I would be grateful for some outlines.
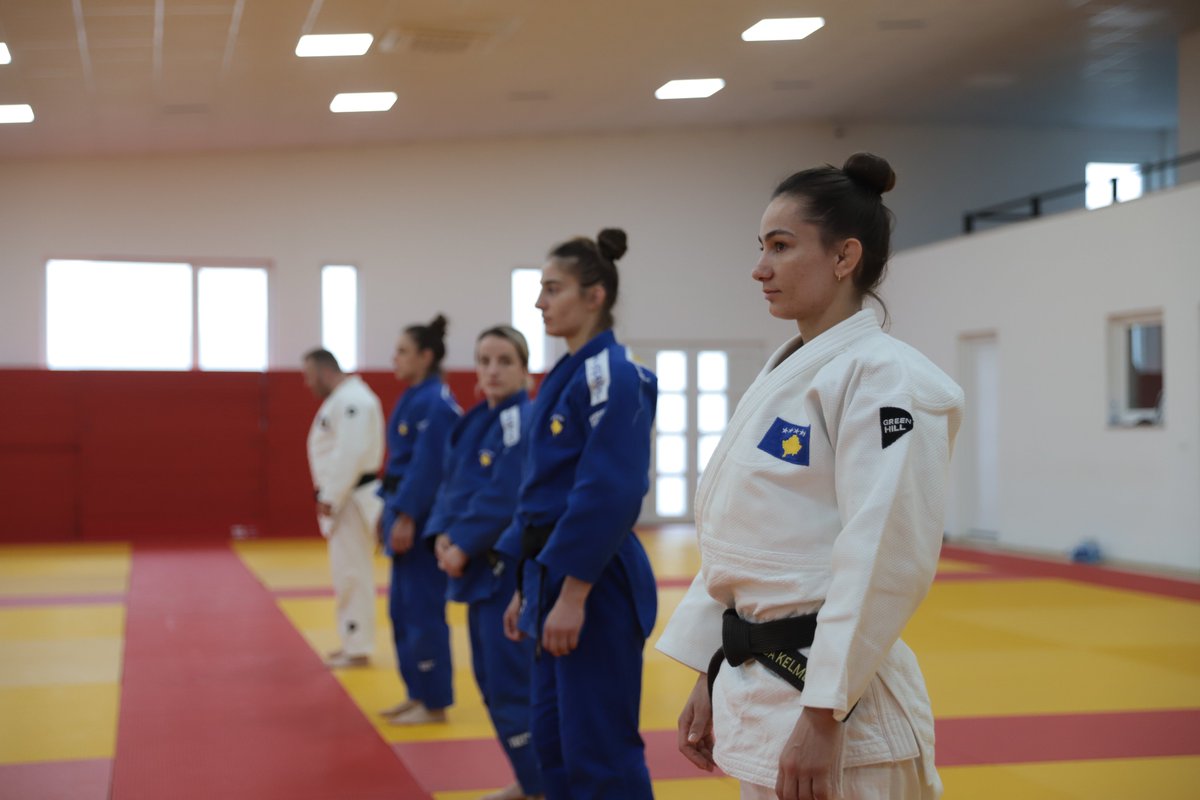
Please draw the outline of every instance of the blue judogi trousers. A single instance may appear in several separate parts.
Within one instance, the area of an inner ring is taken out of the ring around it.
[[[615,558],[592,588],[585,605],[585,618],[577,650],[559,658],[542,651],[535,661],[533,695],[533,737],[542,769],[547,800],[652,800],[653,795],[641,737],[638,732],[643,656],[645,638],[623,568]],[[552,608],[547,604],[542,617]]]
[[[543,778],[531,737],[531,673],[533,666],[534,642],[528,638],[518,643],[506,639],[503,629],[503,615],[516,589],[516,571],[513,564],[507,564],[496,591],[488,598],[470,603],[468,607],[468,623],[475,678],[501,744],[513,768],[516,779],[526,796],[543,794]]]
[[[389,593],[389,611],[400,675],[407,687],[409,699],[418,701],[433,710],[445,708],[453,704],[452,665],[449,628],[446,620],[445,601],[447,577],[437,566],[436,558],[424,542],[418,539],[412,548],[404,555],[393,555]],[[383,531],[389,531],[394,518],[393,514],[385,514]]]

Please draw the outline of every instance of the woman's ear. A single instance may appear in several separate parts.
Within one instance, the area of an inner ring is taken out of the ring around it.
[[[850,238],[841,242],[836,249],[834,269],[835,276],[839,282],[845,277],[853,275],[862,261],[862,242],[855,238]]]
[[[605,289],[601,284],[598,283],[584,289],[584,296],[585,304],[590,311],[597,311],[603,309],[606,299],[607,293]]]

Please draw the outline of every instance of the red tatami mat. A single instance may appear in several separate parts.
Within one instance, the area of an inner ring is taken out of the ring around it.
[[[394,748],[423,786],[431,792],[476,791],[509,784],[513,779],[511,769],[496,739],[471,739],[396,743]],[[653,780],[664,780],[722,776],[722,772],[706,773],[693,766],[678,750],[676,732],[672,730],[644,730],[640,732],[645,743],[646,761]]]
[[[936,759],[939,766],[968,766],[992,764],[1139,758],[1200,755],[1200,709],[1141,711],[946,719],[936,721]]]
[[[168,798],[175,800],[331,800],[338,798],[406,800],[428,800],[423,791],[256,580],[229,548],[134,549],[127,603],[126,645],[112,794],[113,800]]]
[[[0,764],[0,800],[106,800],[110,797],[109,792],[112,763],[109,759],[79,760],[8,764]]]
[[[1190,580],[1133,572],[1104,566],[1055,561],[954,545],[944,545],[941,554],[945,558],[988,567],[1000,576],[1014,578],[1054,578],[1187,600],[1200,601],[1200,582]]]

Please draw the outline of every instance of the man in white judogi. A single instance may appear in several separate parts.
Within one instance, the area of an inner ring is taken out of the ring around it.
[[[374,647],[375,591],[373,568],[377,522],[383,506],[377,494],[379,471],[384,453],[382,411],[379,399],[359,377],[343,373],[335,357],[328,350],[314,350],[304,357],[305,384],[323,401],[308,435],[307,450],[316,499],[319,527],[327,542],[336,601],[336,616],[341,648],[329,654],[325,662],[332,667],[366,666]]]

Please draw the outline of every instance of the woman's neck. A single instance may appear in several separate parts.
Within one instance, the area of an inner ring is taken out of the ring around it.
[[[861,300],[854,303],[844,303],[831,305],[817,318],[796,320],[803,341],[806,343],[811,341],[821,334],[853,316],[862,310]]]
[[[517,394],[521,390],[517,390],[502,396],[494,398],[488,397],[487,401],[489,409],[493,409],[503,403]]]
[[[568,352],[573,355],[594,338],[609,328],[601,328],[597,325],[587,329],[584,329],[574,335],[565,337],[567,345]]]

